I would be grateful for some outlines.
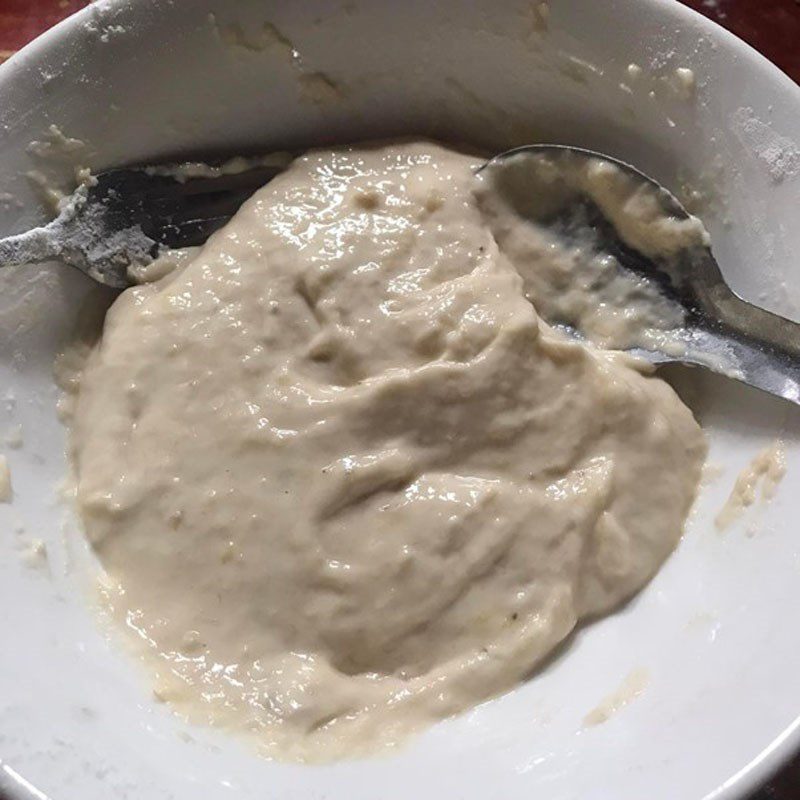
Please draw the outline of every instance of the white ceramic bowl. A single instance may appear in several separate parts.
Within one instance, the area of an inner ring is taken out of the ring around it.
[[[146,676],[99,629],[90,606],[93,565],[75,525],[54,497],[65,468],[64,434],[56,418],[52,361],[79,315],[88,282],[73,272],[52,266],[0,274],[0,434],[21,423],[25,444],[5,451],[12,469],[15,501],[0,508],[0,602],[4,625],[0,672],[0,783],[13,798],[284,799],[507,798],[662,800],[741,797],[786,759],[799,742],[800,579],[798,410],[722,380],[702,380],[694,399],[712,441],[710,461],[725,472],[704,489],[685,539],[653,583],[624,610],[581,631],[549,666],[519,690],[438,726],[387,758],[317,767],[268,763],[231,737],[187,726],[151,700]],[[551,0],[547,32],[539,2],[326,0],[286,3],[275,0],[100,0],[0,66],[0,191],[0,232],[22,229],[44,215],[23,173],[35,167],[54,177],[70,167],[57,152],[45,160],[25,151],[52,124],[86,143],[72,157],[95,167],[153,159],[181,152],[259,150],[403,134],[429,134],[499,149],[525,141],[546,140],[593,147],[632,161],[674,189],[687,180],[706,195],[705,214],[723,270],[736,290],[797,318],[800,298],[800,88],[735,38],[672,0]],[[773,503],[754,509],[724,537],[711,524],[737,473],[760,448],[780,435],[786,440],[788,476]],[[603,725],[585,729],[581,720],[634,669],[650,674],[646,690]],[[302,86],[287,49],[268,41],[267,21],[292,39],[306,70],[325,72],[340,89],[317,94]],[[696,96],[688,99],[668,85],[676,67],[695,70]],[[46,542],[48,563],[33,568],[24,552],[36,538]],[[635,81],[627,68],[631,62],[645,68]]]

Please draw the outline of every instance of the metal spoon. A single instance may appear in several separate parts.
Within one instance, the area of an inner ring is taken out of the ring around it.
[[[179,170],[143,168],[118,169],[101,173],[91,182],[80,187],[64,205],[60,215],[48,225],[0,240],[0,267],[58,259],[77,268],[102,284],[121,289],[130,285],[128,266],[149,263],[161,250],[202,244],[210,234],[225,224],[249,196],[278,173],[282,166],[263,164],[231,174],[185,178]],[[557,210],[550,207],[534,221],[562,232],[582,230],[590,234],[597,248],[614,256],[620,267],[655,285],[660,293],[681,306],[684,312],[682,348],[657,349],[632,348],[633,353],[655,364],[674,362],[701,365],[800,405],[800,325],[743,301],[726,284],[707,244],[690,247],[668,260],[648,258],[625,243],[614,226],[588,197],[574,197]],[[535,145],[511,150],[493,158],[478,171],[499,168],[522,158],[586,158],[608,162],[655,191],[664,212],[678,220],[691,217],[673,195],[630,165],[590,151],[554,145]]]
[[[682,249],[669,258],[647,257],[627,244],[615,226],[586,193],[578,196],[574,192],[565,192],[566,203],[525,203],[521,213],[531,216],[538,225],[551,228],[559,234],[581,234],[601,252],[614,256],[620,268],[629,271],[658,291],[659,295],[680,307],[684,321],[680,332],[679,347],[630,348],[630,352],[654,364],[675,362],[702,366],[800,405],[800,325],[746,302],[728,287],[706,241]],[[547,159],[556,163],[561,159],[599,160],[615,166],[653,196],[665,215],[676,220],[688,220],[692,217],[676,198],[653,180],[624,162],[585,149],[552,145],[533,145],[510,150],[487,162],[479,171],[500,170],[520,163],[520,159]],[[532,170],[526,170],[523,191],[535,193],[537,189],[531,180]],[[547,320],[563,328],[562,320]],[[553,194],[553,185],[548,183],[547,190]]]

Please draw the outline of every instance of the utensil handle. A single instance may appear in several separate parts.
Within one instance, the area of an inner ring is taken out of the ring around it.
[[[800,405],[800,324],[748,303],[723,284],[718,284],[703,298],[720,324],[707,331],[710,336],[719,336],[735,359],[739,362],[742,380],[766,391]]]
[[[717,318],[725,326],[737,335],[744,336],[767,345],[783,352],[788,356],[800,360],[800,324],[747,302],[737,295],[727,285],[719,283],[704,298],[706,305],[710,305]]]
[[[0,239],[0,268],[42,262],[61,255],[61,248],[59,240],[50,226],[35,228],[26,232]]]

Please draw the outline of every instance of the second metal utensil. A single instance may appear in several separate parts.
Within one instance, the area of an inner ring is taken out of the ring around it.
[[[0,267],[42,262],[55,259],[81,270],[100,283],[122,289],[130,286],[129,266],[148,264],[164,248],[179,248],[201,244],[232,217],[244,201],[282,170],[281,160],[262,159],[231,172],[221,169],[206,168],[207,174],[186,176],[186,165],[123,168],[101,172],[76,190],[64,203],[60,214],[47,225],[0,240]]]

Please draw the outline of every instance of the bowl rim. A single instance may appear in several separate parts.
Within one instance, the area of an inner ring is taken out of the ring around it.
[[[800,755],[800,708],[796,717],[768,746],[719,786],[698,800],[744,800],[760,789],[791,760]],[[713,20],[678,0],[637,0],[643,5],[648,5],[658,12],[671,15],[677,24],[692,24],[745,59],[750,68],[768,73],[771,80],[782,90],[794,95],[800,105],[800,85],[784,71],[751,45]],[[100,9],[135,7],[138,0],[97,0],[97,2],[83,7],[40,34],[13,54],[0,65],[0,83],[10,81],[30,63],[46,56],[48,52],[78,34],[81,27]],[[4,761],[0,753],[0,789],[6,793],[9,800],[51,800],[49,796],[38,788]]]

